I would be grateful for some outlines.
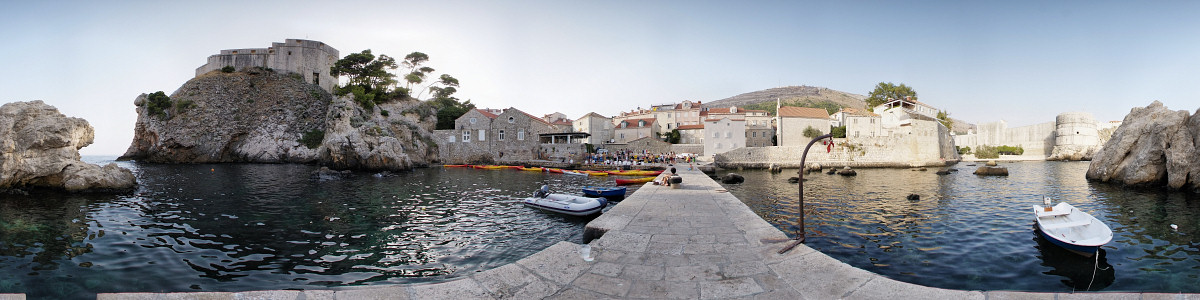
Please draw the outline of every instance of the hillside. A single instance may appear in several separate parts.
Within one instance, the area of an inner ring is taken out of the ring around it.
[[[822,87],[802,86],[787,86],[746,93],[723,99],[704,103],[704,107],[715,108],[721,108],[733,106],[744,107],[752,109],[763,109],[769,107],[769,111],[774,111],[774,103],[778,97],[785,105],[816,107],[830,109],[830,107],[843,107],[864,108],[866,96],[834,90]],[[753,105],[766,102],[770,102],[770,105]]]
[[[278,163],[317,163],[341,169],[400,170],[427,164],[437,157],[430,135],[436,119],[431,108],[418,101],[390,101],[366,110],[348,97],[334,97],[319,87],[308,83],[295,73],[278,73],[270,69],[251,68],[229,73],[214,71],[195,77],[184,84],[165,101],[143,94],[134,101],[138,115],[133,142],[122,158],[161,163],[206,163],[229,162]]]

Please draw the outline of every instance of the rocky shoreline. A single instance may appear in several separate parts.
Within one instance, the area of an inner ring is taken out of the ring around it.
[[[136,179],[133,173],[112,163],[103,166],[82,162],[78,150],[93,143],[95,131],[85,119],[64,116],[55,108],[39,100],[30,102],[16,102],[5,104],[0,108],[0,172],[0,189],[12,193],[24,194],[28,190],[45,189],[62,190],[73,192],[105,192],[126,191],[136,187]]]

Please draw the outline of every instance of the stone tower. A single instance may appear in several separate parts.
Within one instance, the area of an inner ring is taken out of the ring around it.
[[[1048,160],[1089,160],[1101,146],[1097,122],[1091,114],[1086,112],[1066,112],[1058,115],[1056,119],[1055,146]]]

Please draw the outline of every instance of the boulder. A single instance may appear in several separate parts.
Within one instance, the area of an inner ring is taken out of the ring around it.
[[[830,175],[836,174],[837,170],[833,168],[830,169],[830,170],[825,173],[825,174]]]
[[[920,196],[917,194],[909,194],[906,198],[907,200],[916,201],[920,200]]]
[[[136,186],[136,178],[130,170],[119,167],[113,163],[103,166],[81,162],[78,150],[91,144],[94,138],[94,130],[86,120],[65,116],[54,107],[40,101],[7,103],[0,108],[0,189],[44,188],[57,189],[75,192],[92,191],[119,191],[131,189]]]
[[[738,174],[734,173],[730,173],[725,175],[720,178],[721,182],[727,184],[739,184],[744,182],[744,177]]]
[[[851,169],[851,168],[847,166],[837,172],[838,175],[847,176],[855,176],[857,175],[856,171]]]
[[[935,172],[937,173],[935,174],[940,175],[946,175],[950,174],[951,171],[947,169],[941,169]]]
[[[997,162],[993,160],[988,160],[985,165],[991,167],[999,166]]]
[[[1197,149],[1197,143],[1200,139],[1200,109],[1194,115],[1185,110],[1173,111],[1166,108],[1161,102],[1156,101],[1145,108],[1133,108],[1110,138],[1093,157],[1086,175],[1087,179],[1105,182],[1111,182],[1135,186],[1166,186],[1172,189],[1200,190],[1200,153]]]
[[[992,176],[1008,176],[1009,174],[1007,168],[1003,167],[996,167],[982,166],[977,169],[974,173],[975,175]]]
[[[790,177],[789,179],[788,177],[788,182],[791,183],[798,183],[800,182],[800,178],[798,177]],[[807,177],[806,179],[805,177],[804,181],[808,181]]]

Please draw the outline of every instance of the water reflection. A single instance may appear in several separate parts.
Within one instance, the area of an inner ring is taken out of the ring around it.
[[[1031,228],[1040,256],[1038,256],[1042,261],[1041,265],[1053,269],[1042,273],[1048,275],[1054,275],[1068,278],[1059,281],[1074,291],[1097,291],[1102,290],[1112,284],[1115,279],[1115,270],[1108,262],[1106,249],[1099,249],[1098,254],[1090,258],[1079,255],[1054,244],[1037,232],[1036,226]]]
[[[808,245],[846,263],[898,280],[942,288],[982,290],[1071,291],[1060,283],[1061,277],[1049,274],[1054,268],[1043,264],[1037,243],[1029,240],[1032,205],[1040,204],[1042,194],[1065,201],[1107,223],[1114,230],[1114,240],[1104,247],[1107,260],[1113,267],[1115,280],[1106,286],[1108,291],[1200,292],[1200,210],[1200,195],[1125,188],[1090,183],[1084,178],[1088,162],[1025,162],[1003,164],[1013,175],[1006,177],[975,176],[971,172],[974,168],[959,164],[960,171],[938,176],[933,170],[917,171],[906,169],[861,169],[854,178],[813,172],[805,175],[805,208]],[[767,221],[789,235],[798,218],[797,185],[785,181],[796,172],[791,169],[780,174],[750,170],[737,172],[746,178],[746,184],[724,186]],[[906,200],[909,194],[920,195],[919,201]],[[1169,224],[1177,224],[1179,231],[1172,230]]]
[[[31,298],[88,298],[99,292],[194,291],[234,291],[430,281],[459,276],[513,262],[560,241],[582,242],[582,227],[589,219],[549,214],[522,206],[519,200],[544,183],[556,192],[578,193],[584,185],[613,185],[608,179],[503,170],[422,169],[380,178],[364,172],[346,180],[313,180],[308,175],[315,167],[302,165],[165,165],[126,163],[136,173],[142,186],[134,194],[114,196],[58,194],[31,196],[0,196],[0,292],[28,293]]]

